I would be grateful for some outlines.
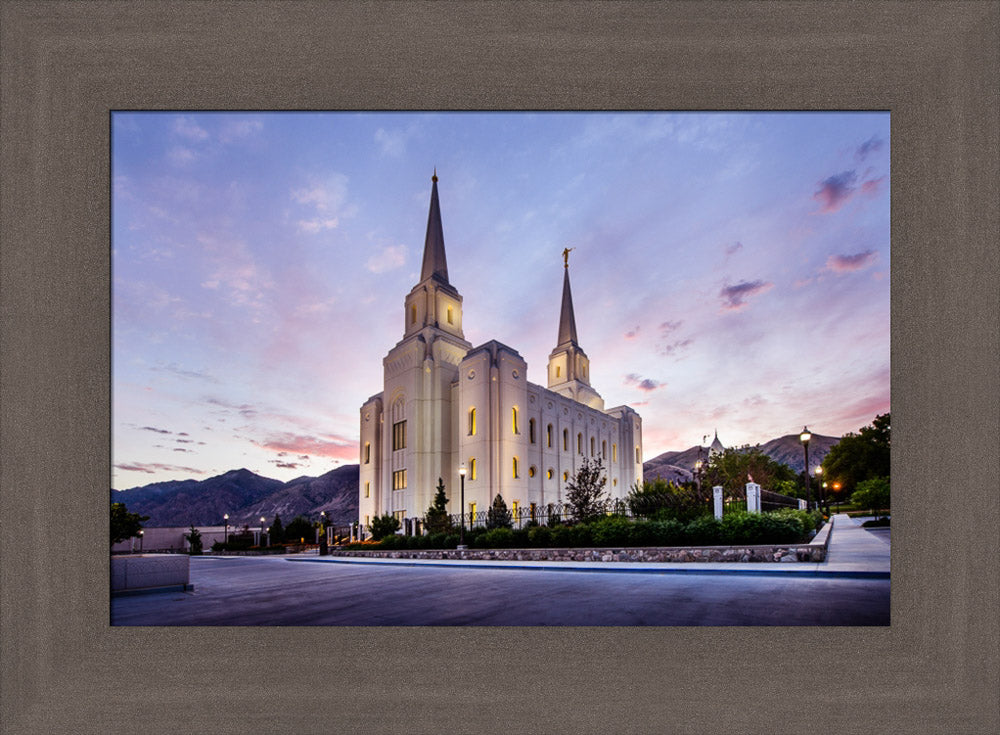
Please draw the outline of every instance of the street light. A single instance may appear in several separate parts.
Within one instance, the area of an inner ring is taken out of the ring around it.
[[[261,528],[261,533],[260,542],[261,546],[264,546],[265,524],[266,520],[264,516],[260,516]]]
[[[224,543],[228,545],[228,527],[229,513],[224,514],[225,530],[225,539]]]
[[[140,529],[139,534],[138,533],[140,540],[140,553],[142,552],[143,548],[143,543],[144,531]]]
[[[820,503],[826,506],[827,515],[829,515],[828,503],[826,500],[826,490],[825,492],[826,483],[821,483],[819,486],[819,491],[821,494]],[[822,472],[822,467],[818,465],[815,469],[815,474],[818,482],[821,482]]]
[[[805,456],[805,486],[807,498],[807,509],[811,506],[810,488],[810,478],[808,470],[809,463],[808,454],[808,447],[811,435],[807,427],[805,427],[800,435],[800,440],[803,444]]]
[[[467,472],[464,462],[459,469],[461,490],[460,501],[460,547],[464,548],[464,487],[466,472]]]
[[[326,520],[327,520],[325,511],[321,511],[321,522],[319,548],[319,555],[323,556],[328,555],[329,552],[328,541],[326,533]]]

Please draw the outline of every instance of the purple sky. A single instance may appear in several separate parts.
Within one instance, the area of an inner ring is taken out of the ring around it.
[[[666,450],[688,448],[716,429],[726,446],[762,442],[803,428],[831,436],[855,431],[889,408],[889,115],[885,113],[628,113],[378,113],[114,113],[112,123],[113,487],[126,488],[168,479],[204,478],[241,466],[283,481],[357,461],[358,409],[382,384],[381,358],[402,337],[404,297],[419,277],[432,171],[436,165],[450,280],[464,297],[464,330],[473,346],[494,338],[518,350],[529,364],[529,380],[541,384],[558,329],[563,247],[574,247],[569,263],[579,340],[591,360],[591,381],[609,407],[628,403],[643,415],[646,460]]]

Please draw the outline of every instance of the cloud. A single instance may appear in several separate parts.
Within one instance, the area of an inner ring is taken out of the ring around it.
[[[270,460],[268,461],[276,465],[276,467],[286,469],[296,469],[300,467],[300,463],[290,462],[286,462],[278,460]]]
[[[240,120],[229,122],[224,126],[219,134],[219,139],[224,143],[232,143],[249,138],[259,133],[263,128],[263,123],[259,120]]]
[[[204,398],[204,402],[213,405],[238,412],[242,416],[249,419],[257,416],[260,410],[248,404],[234,404],[212,397]]]
[[[154,474],[157,472],[183,472],[200,475],[205,474],[205,471],[189,467],[170,465],[158,463],[144,463],[134,462],[132,463],[122,463],[113,465],[115,468],[125,471],[140,472],[150,474]]]
[[[173,448],[173,451],[176,452],[193,453],[193,450],[185,449],[187,448],[177,447],[178,448]]]
[[[177,146],[170,149],[167,154],[168,159],[174,164],[179,166],[183,166],[193,162],[197,156],[193,150],[181,146]]]
[[[855,158],[859,161],[863,161],[868,155],[870,153],[880,150],[885,142],[876,136],[874,136],[861,144],[855,152]]]
[[[773,288],[773,283],[757,280],[752,282],[745,281],[731,286],[726,286],[721,289],[720,296],[722,298],[724,311],[738,311],[744,308],[747,304],[746,300],[766,292]]]
[[[331,218],[316,218],[309,220],[299,220],[297,224],[300,232],[304,232],[310,234],[315,234],[325,230],[336,228],[339,224],[339,219],[335,217]]]
[[[636,325],[633,329],[629,331],[624,334],[624,338],[628,340],[632,340],[636,338],[640,330],[640,326]]]
[[[200,126],[190,117],[182,116],[175,119],[172,129],[175,134],[193,141],[203,141],[209,137],[208,132]]]
[[[733,244],[726,247],[725,249],[725,253],[728,257],[743,249],[743,244],[739,240]]]
[[[388,156],[397,157],[401,155],[405,152],[406,143],[413,133],[413,129],[389,131],[383,128],[379,128],[374,135],[375,142],[379,144],[381,148],[381,153]]]
[[[625,376],[624,384],[634,386],[640,390],[650,392],[655,390],[664,385],[664,383],[645,378],[637,374],[633,373]]]
[[[300,435],[287,432],[282,432],[270,435],[261,441],[252,442],[263,448],[276,451],[284,451],[299,454],[305,454],[344,459],[356,459],[358,455],[357,440],[334,435],[322,437],[310,435]]]
[[[693,341],[690,337],[683,340],[679,340],[674,342],[662,345],[658,350],[659,354],[666,356],[671,355],[691,345]]]
[[[170,434],[174,432],[167,430],[149,426],[144,426],[139,429],[154,432],[164,434]]]
[[[366,268],[373,273],[381,273],[398,268],[404,265],[406,260],[406,247],[402,244],[393,246],[384,246],[381,251],[371,256],[366,263]]]
[[[821,203],[820,213],[832,213],[838,211],[853,195],[856,190],[855,183],[858,177],[853,169],[829,177],[818,184],[820,187],[812,197]]]
[[[219,382],[216,378],[206,373],[198,371],[184,369],[180,367],[175,363],[162,366],[156,366],[149,368],[155,372],[159,372],[163,371],[172,373],[181,377],[203,380],[213,383]],[[181,435],[187,435],[182,433]]]
[[[833,255],[829,257],[825,265],[825,269],[835,273],[846,273],[861,270],[870,266],[877,260],[877,253],[871,249],[863,252],[849,255]]]
[[[313,206],[320,212],[336,212],[346,203],[348,178],[342,174],[333,174],[323,182],[315,182],[305,187],[293,190],[290,195],[293,200],[300,204]]]
[[[675,331],[681,327],[683,323],[682,321],[666,321],[660,324],[659,328],[662,334],[667,334],[671,332]]]
[[[186,439],[176,439],[174,440],[176,443],[189,444],[195,444],[194,440]]]
[[[885,175],[876,179],[871,179],[864,182],[861,187],[861,193],[869,197],[873,197],[877,195],[881,187],[881,183],[886,179]]]

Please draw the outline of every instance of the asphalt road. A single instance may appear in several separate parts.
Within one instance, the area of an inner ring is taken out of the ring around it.
[[[166,592],[111,598],[112,625],[315,625],[408,626],[440,625],[527,626],[571,625],[575,626],[820,625],[888,625],[890,621],[890,581],[885,579],[793,578],[731,574],[654,574],[626,572],[581,572],[488,568],[481,569],[323,563],[259,557],[191,557],[192,592]]]

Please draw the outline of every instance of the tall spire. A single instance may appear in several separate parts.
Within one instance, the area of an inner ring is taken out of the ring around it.
[[[568,273],[568,263],[564,271],[564,279],[559,329],[557,347],[567,344],[577,344],[577,335],[572,298]]]
[[[436,167],[432,179],[432,189],[422,266],[421,281],[433,278],[446,284],[448,283],[448,276],[440,209],[438,197]]]

